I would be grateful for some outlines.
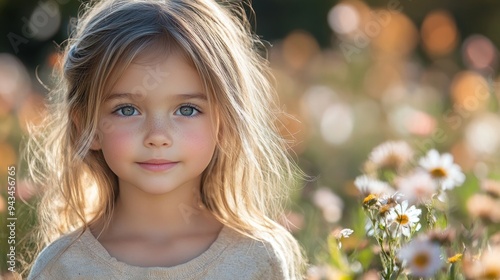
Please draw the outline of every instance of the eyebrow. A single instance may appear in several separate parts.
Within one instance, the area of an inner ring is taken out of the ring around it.
[[[106,102],[117,99],[134,99],[142,96],[140,95],[142,94],[132,93],[111,93],[105,98],[104,102]],[[183,100],[194,99],[198,99],[203,101],[207,101],[207,97],[205,94],[201,93],[184,93],[182,94],[177,94],[172,98]]]

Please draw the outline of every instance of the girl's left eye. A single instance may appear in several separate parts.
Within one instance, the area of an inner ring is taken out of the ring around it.
[[[191,105],[184,105],[180,107],[179,108],[175,113],[176,115],[180,115],[184,116],[191,117],[195,116],[200,113],[200,110],[199,110],[195,107]]]

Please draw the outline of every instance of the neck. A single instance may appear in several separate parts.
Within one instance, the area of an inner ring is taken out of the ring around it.
[[[177,188],[167,193],[157,194],[146,193],[132,186],[120,184],[120,193],[117,199],[109,229],[110,234],[129,234],[156,237],[182,235],[197,232],[204,227],[213,230],[215,226],[220,228],[220,225],[211,213],[202,206],[199,191],[199,186],[185,186]]]

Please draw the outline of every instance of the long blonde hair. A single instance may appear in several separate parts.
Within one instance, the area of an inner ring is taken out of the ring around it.
[[[117,177],[107,166],[101,151],[90,150],[90,146],[100,126],[98,112],[105,94],[132,61],[154,45],[180,49],[189,58],[201,77],[207,91],[209,103],[217,114],[219,126],[216,151],[202,178],[201,197],[204,204],[223,224],[257,240],[270,235],[280,256],[285,256],[291,279],[301,278],[304,261],[298,245],[290,233],[276,222],[282,212],[289,188],[295,185],[297,170],[286,152],[286,144],[277,132],[279,112],[270,80],[271,76],[267,61],[258,53],[264,46],[252,32],[243,6],[232,1],[220,3],[210,0],[103,0],[89,5],[81,15],[73,35],[68,41],[64,54],[61,78],[49,96],[49,115],[43,125],[34,129],[28,147],[30,174],[36,184],[43,187],[39,208],[40,246],[44,246],[63,234],[81,227],[85,228],[97,221],[109,221],[118,192]]]

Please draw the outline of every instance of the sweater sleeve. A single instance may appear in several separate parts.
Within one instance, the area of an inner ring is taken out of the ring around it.
[[[37,257],[28,276],[28,280],[32,280],[59,279],[57,273],[57,261],[68,247],[73,240],[72,235],[68,235],[60,238],[52,243],[41,251]]]
[[[287,263],[287,259],[280,250],[277,249],[271,240],[264,240],[258,241],[247,238],[239,237],[240,238],[226,253],[226,258],[231,259],[229,268],[224,274],[238,276],[238,279],[255,280],[265,279],[274,280],[290,280],[291,278]]]
[[[288,271],[286,261],[286,257],[279,253],[269,242],[266,246],[269,266],[262,279],[280,279],[287,280],[291,279],[290,273]]]

